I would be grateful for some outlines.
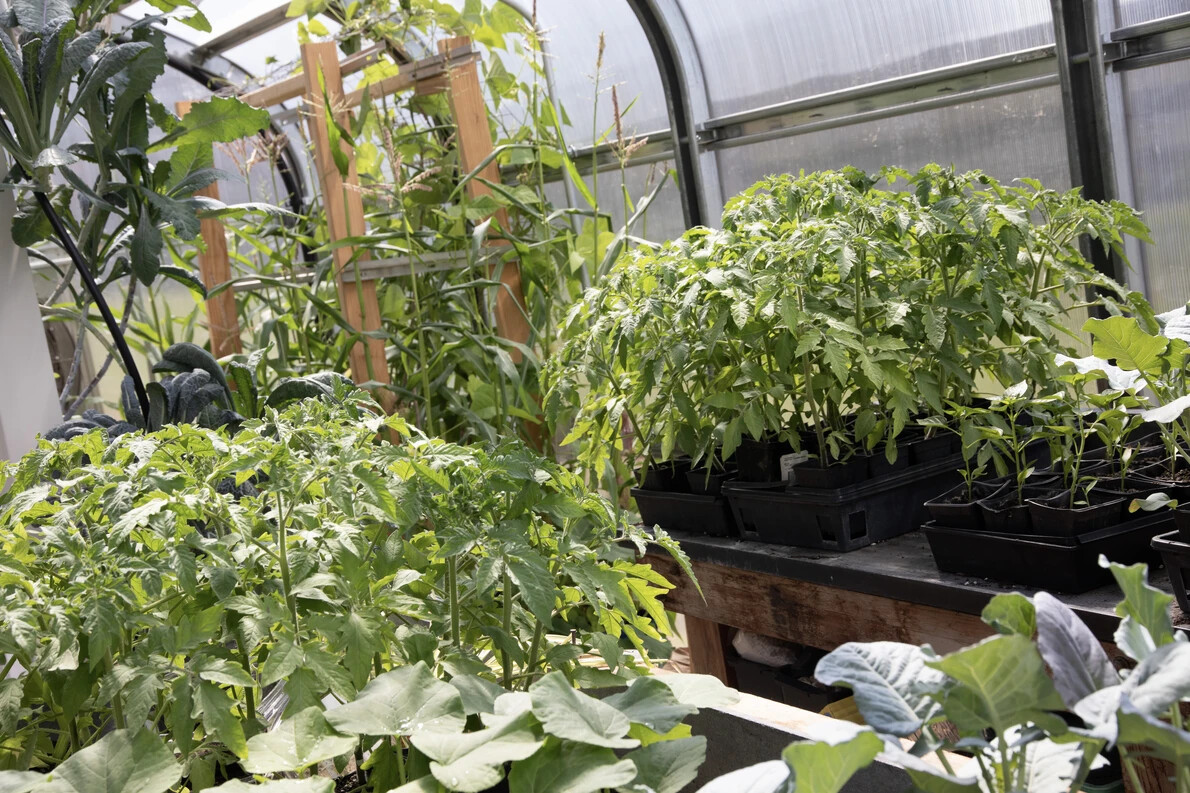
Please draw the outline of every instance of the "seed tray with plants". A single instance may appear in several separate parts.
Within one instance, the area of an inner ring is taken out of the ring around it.
[[[1184,310],[1162,315],[1147,313],[1088,320],[1083,329],[1091,336],[1093,355],[1078,358],[1056,355],[1059,376],[1040,389],[1022,380],[985,407],[952,406],[945,423],[963,439],[963,484],[928,501],[931,520],[925,529],[940,569],[1032,584],[1064,575],[1069,583],[1065,591],[1077,591],[1103,579],[1095,574],[1099,552],[1120,560],[1147,561],[1155,558],[1149,541],[1174,526],[1178,501],[1186,499],[1190,467],[1188,426],[1183,414],[1190,405],[1185,368],[1188,347],[1184,338]],[[1043,469],[1027,456],[1030,449],[1045,449],[1051,465]],[[991,468],[998,476],[984,477]]]
[[[578,461],[590,471],[612,471],[621,459],[643,461],[633,494],[646,522],[701,531],[682,477],[652,475],[676,465],[710,473],[731,507],[736,531],[762,533],[771,542],[847,550],[918,527],[924,500],[958,482],[952,466],[938,466],[961,451],[947,406],[977,407],[980,383],[1044,382],[1057,373],[1054,353],[1073,353],[1061,328],[1068,310],[1093,286],[1104,309],[1118,315],[1135,297],[1096,271],[1079,250],[1079,237],[1089,232],[1119,250],[1124,235],[1147,236],[1135,212],[1119,203],[1098,203],[1027,181],[1008,187],[979,172],[963,174],[931,165],[914,174],[890,168],[873,175],[852,169],[766,179],[727,203],[720,230],[697,228],[658,249],[626,254],[605,280],[574,306],[562,346],[545,366],[545,412],[552,420],[571,425]],[[722,503],[707,500],[705,507],[719,532]]]

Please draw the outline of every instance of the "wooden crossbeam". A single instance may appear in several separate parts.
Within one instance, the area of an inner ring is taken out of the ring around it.
[[[348,162],[347,174],[343,175],[336,164],[329,133],[324,96],[337,123],[343,127],[350,126],[346,108],[342,106],[343,86],[335,42],[302,44],[303,75],[306,82],[306,102],[309,133],[314,146],[316,172],[321,186],[329,236],[332,242],[362,235],[365,231],[364,214],[353,149],[344,141],[339,142],[340,150]],[[332,251],[341,311],[352,326],[363,331],[378,331],[381,323],[375,280],[358,282],[346,280],[342,275],[351,265],[356,252],[353,246],[341,246]],[[349,355],[352,374],[357,383],[372,381],[387,385],[391,382],[383,339],[366,338],[353,345]],[[395,407],[395,394],[382,388],[376,395],[378,402],[390,413]]]
[[[374,99],[402,91],[413,89],[423,94],[440,92],[446,89],[445,75],[452,66],[476,60],[478,56],[469,46],[464,49],[424,59],[402,66],[397,74],[346,95],[344,102],[347,107],[356,107],[361,103],[365,89]],[[290,76],[267,86],[240,95],[240,100],[256,108],[266,108],[303,95],[306,91],[306,79],[304,73]],[[378,61],[384,47],[376,45],[344,59],[340,65],[340,76],[355,73]]]
[[[212,356],[218,357],[243,352],[234,293],[228,289],[206,301]],[[198,252],[198,261],[202,283],[208,290],[232,278],[226,238],[223,225],[217,218],[203,218],[200,223],[200,232],[205,249]],[[213,183],[195,192],[196,195],[219,200],[218,183]],[[188,113],[192,105],[191,101],[178,101],[175,107],[180,118]]]

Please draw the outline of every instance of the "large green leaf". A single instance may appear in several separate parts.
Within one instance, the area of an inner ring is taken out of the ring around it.
[[[332,793],[335,787],[334,780],[328,777],[313,776],[301,779],[290,779],[268,780],[260,783],[254,784],[238,779],[230,781],[209,789],[210,793]]]
[[[791,769],[794,788],[798,793],[837,793],[857,771],[870,765],[883,748],[883,741],[871,730],[841,722],[833,726],[837,732],[825,740],[793,743],[783,751],[782,756]]]
[[[1084,760],[1084,745],[1079,742],[1058,743],[1049,739],[1042,739],[1029,742],[1024,747],[1024,782],[1022,789],[1031,793],[1067,793],[1078,776]]]
[[[980,729],[989,725],[1001,735],[1009,728],[1037,718],[1045,712],[1061,710],[1065,707],[1045,669],[1044,662],[1031,640],[1020,635],[999,635],[935,660],[927,660],[927,665],[943,672],[960,684],[946,689],[944,707],[946,715],[962,729]]]
[[[1127,696],[1123,696],[1120,701],[1119,722],[1119,743],[1145,747],[1144,754],[1150,754],[1183,767],[1190,766],[1190,732],[1178,729],[1159,719],[1138,711]]]
[[[239,756],[244,756],[247,750],[247,746],[243,729],[239,719],[230,712],[236,703],[229,694],[217,684],[203,680],[194,689],[193,717],[197,718],[201,717],[202,723],[208,734],[223,742],[229,749]]]
[[[1013,592],[1000,594],[993,597],[984,608],[980,618],[999,633],[1008,634],[1017,634],[1032,638],[1036,628],[1035,607],[1030,599],[1022,594]]]
[[[241,763],[245,770],[254,773],[270,773],[299,771],[311,765],[352,751],[357,743],[357,737],[338,733],[328,724],[320,707],[311,707],[282,722],[276,727],[268,732],[257,734],[247,741],[247,756]]]
[[[723,684],[718,678],[703,674],[664,674],[656,677],[671,689],[680,703],[698,708],[730,707],[739,703],[739,693]]]
[[[700,788],[696,793],[792,793],[792,787],[789,782],[790,768],[785,762],[777,760],[764,762],[743,768],[719,777]]]
[[[620,793],[679,793],[696,778],[698,771],[706,757],[707,740],[701,736],[658,742],[634,751],[627,756],[636,767],[636,775],[629,784],[619,787]]]
[[[530,757],[514,764],[509,775],[509,788],[512,793],[591,793],[625,784],[637,776],[637,768],[631,760],[618,758],[612,749],[561,741],[550,736],[542,748]]]
[[[1159,647],[1133,670],[1122,688],[1136,712],[1155,717],[1163,717],[1175,703],[1190,697],[1190,642],[1176,642]]]
[[[1071,707],[1095,691],[1119,683],[1119,677],[1111,661],[1098,640],[1072,610],[1056,598],[1042,591],[1034,597],[1038,638],[1038,650],[1049,668],[1056,688],[1065,703]]]
[[[402,667],[380,675],[369,682],[353,701],[326,712],[325,717],[328,723],[340,732],[370,735],[397,735],[408,736],[422,730],[457,731],[463,728],[466,718],[461,697],[455,688],[435,677],[422,661],[414,665]]]
[[[1116,606],[1116,613],[1123,618],[1115,636],[1116,644],[1133,659],[1140,662],[1156,648],[1173,641],[1172,625],[1169,613],[1169,607],[1173,600],[1172,596],[1149,585],[1147,578],[1147,566],[1143,564],[1126,566],[1101,560],[1101,564],[1108,566],[1124,596],[1124,600]]]
[[[575,690],[562,672],[551,672],[529,687],[533,713],[541,723],[547,733],[569,740],[615,749],[630,749],[639,745],[639,741],[626,737],[631,725],[628,717],[606,703]]]
[[[532,716],[526,712],[518,716],[502,719],[494,726],[470,733],[431,731],[415,732],[411,739],[413,746],[431,759],[430,770],[434,777],[449,790],[472,793],[490,788],[503,778],[505,763],[522,760],[534,754],[543,744],[532,729]]]
[[[603,702],[624,714],[631,722],[642,725],[658,733],[666,734],[687,716],[697,711],[694,706],[679,702],[672,689],[656,677],[644,676],[634,680],[625,691],[604,698]]]
[[[820,660],[814,675],[826,685],[845,685],[853,689],[857,705],[866,722],[879,731],[899,736],[907,736],[918,730],[940,712],[940,705],[925,692],[944,681],[944,674],[926,666],[926,656],[920,647],[895,642],[846,643]]]
[[[214,97],[209,100],[192,104],[189,111],[171,133],[150,147],[150,152],[167,148],[224,142],[230,142],[259,133],[269,125],[269,115],[266,110],[254,108],[234,98]]]
[[[40,33],[48,29],[52,20],[73,16],[72,6],[70,0],[13,0],[11,7],[16,16],[18,25],[29,33]]]
[[[530,611],[544,624],[549,625],[552,619],[557,591],[555,579],[550,571],[548,563],[541,555],[530,549],[526,549],[516,556],[509,556],[507,560],[508,569]]]
[[[78,793],[162,793],[170,789],[181,777],[182,767],[160,739],[146,730],[117,730],[66,759],[53,772],[54,781],[70,786],[66,790]]]
[[[1113,359],[1122,369],[1139,371],[1152,375],[1161,374],[1164,365],[1163,356],[1169,341],[1162,336],[1153,336],[1144,332],[1134,317],[1115,316],[1104,319],[1090,319],[1083,325],[1083,330],[1092,334],[1094,355],[1107,359]]]

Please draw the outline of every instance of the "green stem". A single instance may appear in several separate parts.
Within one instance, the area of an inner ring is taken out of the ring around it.
[[[511,577],[505,556],[503,567],[503,581],[502,626],[506,635],[511,635],[512,623],[512,586]],[[504,687],[507,691],[512,689],[512,677],[513,673],[512,662],[507,651],[502,649],[501,654],[502,674]]]
[[[292,585],[287,550],[286,517],[281,508],[280,495],[277,499],[277,526],[276,533],[277,555],[279,560],[284,594],[290,613],[293,624],[294,639],[296,644],[299,636],[299,618],[297,609],[296,598],[292,593]]]
[[[450,606],[451,640],[454,647],[459,648],[461,644],[459,608],[457,577],[457,557],[451,557],[447,560],[447,574]]]

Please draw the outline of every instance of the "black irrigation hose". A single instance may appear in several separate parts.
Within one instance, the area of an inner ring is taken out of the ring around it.
[[[122,360],[127,374],[132,380],[142,415],[146,421],[150,413],[149,402],[144,384],[123,334],[88,266],[50,201],[45,192],[35,191],[34,193],[41,208],[80,275],[88,291],[98,308],[111,335]]]

